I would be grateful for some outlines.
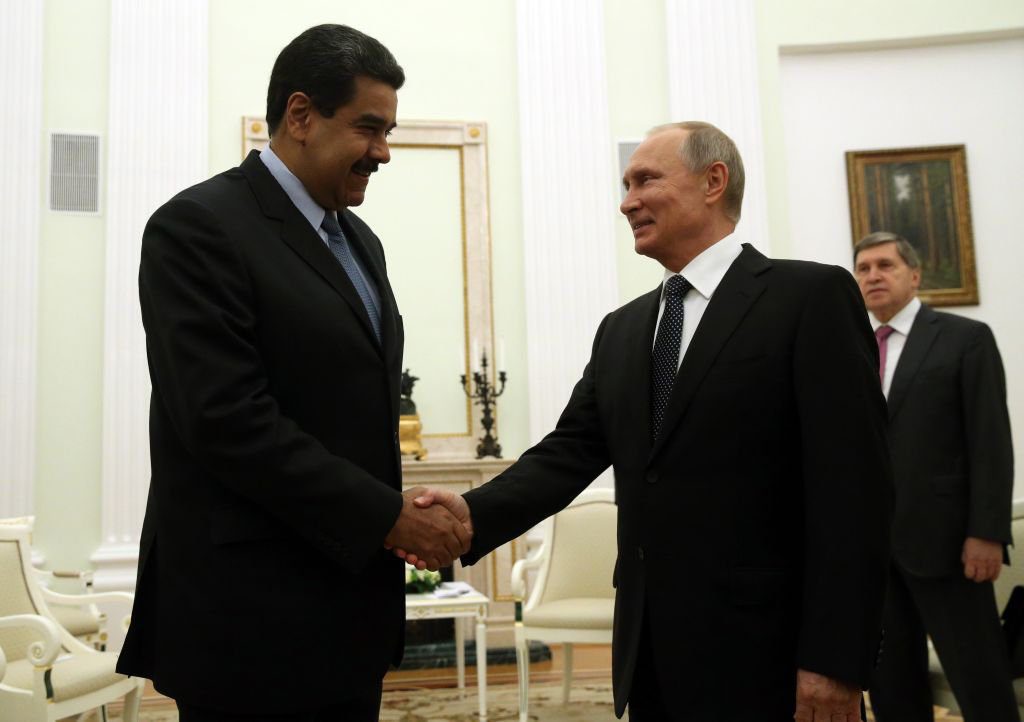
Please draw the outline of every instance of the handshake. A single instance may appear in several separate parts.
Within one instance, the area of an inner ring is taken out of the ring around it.
[[[384,546],[415,567],[435,571],[440,568],[450,566],[454,560],[469,550],[473,531],[469,508],[462,496],[446,490],[421,487],[415,487],[403,492],[403,504],[398,519],[384,540]]]

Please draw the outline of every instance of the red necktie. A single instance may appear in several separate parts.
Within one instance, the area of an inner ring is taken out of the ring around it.
[[[875,336],[879,351],[879,374],[880,382],[884,388],[885,371],[886,367],[888,339],[895,329],[884,324],[875,330]]]

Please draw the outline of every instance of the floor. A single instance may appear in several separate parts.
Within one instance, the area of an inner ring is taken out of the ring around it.
[[[574,679],[611,679],[611,645],[576,645],[573,654]],[[413,686],[430,688],[455,686],[457,679],[456,668],[401,671],[394,670],[385,675],[384,686],[385,691]],[[530,681],[540,683],[561,680],[563,653],[561,645],[551,645],[552,657],[550,661],[530,664]],[[487,684],[514,684],[517,680],[516,664],[496,665],[487,666]],[[466,666],[466,684],[475,686],[476,666]]]
[[[457,670],[453,667],[449,668],[404,671],[395,669],[386,675],[384,682],[384,692],[413,688],[454,688],[457,682]],[[611,680],[611,650],[609,645],[576,645],[574,652],[574,679],[583,682],[590,680]],[[552,660],[531,664],[530,675],[531,683],[541,684],[560,681],[563,661],[563,652],[560,645],[552,645]],[[517,678],[516,665],[489,665],[487,672],[488,685],[516,684]],[[170,706],[172,702],[152,688],[152,683],[147,681],[142,703],[143,709]],[[466,666],[466,685],[476,687],[476,666]],[[112,709],[117,710],[120,705],[114,705]]]
[[[574,689],[593,687],[610,700],[611,650],[609,645],[576,645],[574,652]],[[384,681],[384,693],[401,693],[406,689],[410,695],[417,690],[441,690],[454,688],[457,680],[456,669],[452,668],[416,670],[395,670],[387,674]],[[552,660],[530,664],[531,700],[543,701],[545,694],[555,699],[560,695],[560,684],[562,673],[563,651],[560,645],[551,645]],[[489,686],[507,685],[504,690],[492,690],[495,696],[503,694],[509,697],[510,706],[514,707],[514,686],[517,680],[515,664],[488,666],[487,682]],[[173,703],[158,693],[147,683],[142,704],[145,719],[155,722],[176,719],[176,715],[162,717],[159,710],[174,710]],[[452,720],[475,719],[475,690],[469,689],[452,707],[465,707],[468,713],[447,717],[430,717],[431,720]],[[552,703],[549,709],[538,710],[536,718],[541,722],[575,719],[571,709],[567,711]],[[962,722],[961,718],[949,715],[943,710],[936,709],[936,722]],[[475,687],[475,666],[466,666],[466,682],[469,687]],[[605,709],[598,705],[602,719],[614,719],[608,704],[604,704]],[[421,719],[418,715],[409,716],[402,714],[394,720]],[[120,710],[115,704],[111,709],[115,721]],[[510,714],[507,719],[514,719],[516,715]],[[499,719],[506,719],[504,715],[498,714]],[[581,708],[576,714],[584,713]]]

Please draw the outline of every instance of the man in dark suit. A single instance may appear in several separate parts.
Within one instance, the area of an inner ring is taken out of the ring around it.
[[[620,208],[633,229],[636,250],[665,267],[665,283],[608,315],[598,328],[591,357],[555,429],[501,476],[462,497],[437,492],[417,503],[441,502],[474,525],[473,547],[463,560],[470,563],[564,507],[610,464],[614,469],[619,512],[613,657],[615,709],[620,717],[628,704],[633,721],[760,722],[861,719],[861,695],[878,650],[888,546],[890,475],[885,437],[885,410],[876,375],[876,350],[853,279],[842,269],[803,262],[770,260],[732,235],[739,217],[743,191],[743,165],[733,142],[713,125],[691,122],[656,128],[634,153],[623,179],[628,193]]]
[[[469,533],[442,507],[428,517],[411,502],[420,489],[403,494],[397,431],[403,326],[387,277],[382,243],[348,208],[361,204],[370,175],[390,159],[387,136],[394,125],[403,72],[389,51],[376,40],[343,25],[322,25],[303,32],[279,54],[267,90],[270,149],[250,154],[240,166],[180,193],[153,214],[143,234],[140,291],[152,385],[150,436],[152,476],[141,542],[136,604],[118,670],[153,679],[156,689],[177,700],[182,720],[377,720],[382,678],[389,664],[399,662],[403,645],[404,595],[402,564],[385,546],[417,547],[429,566],[445,565],[468,547]]]
[[[1012,445],[1002,362],[990,329],[980,322],[932,310],[915,297],[922,276],[916,250],[901,235],[879,231],[863,238],[855,247],[855,275],[868,308],[880,349],[880,379],[888,400],[890,444],[895,482],[895,505],[892,535],[893,558],[885,615],[885,654],[870,687],[873,708],[879,722],[922,722],[934,719],[928,680],[927,635],[931,637],[966,722],[1006,722],[1019,720],[992,582],[998,576],[1010,536],[1013,475]]]

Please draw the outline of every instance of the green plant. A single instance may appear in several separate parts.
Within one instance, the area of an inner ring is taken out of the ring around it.
[[[441,583],[442,579],[440,573],[436,571],[423,570],[419,570],[407,564],[406,566],[405,587],[406,594],[413,594],[430,592],[437,588]]]

